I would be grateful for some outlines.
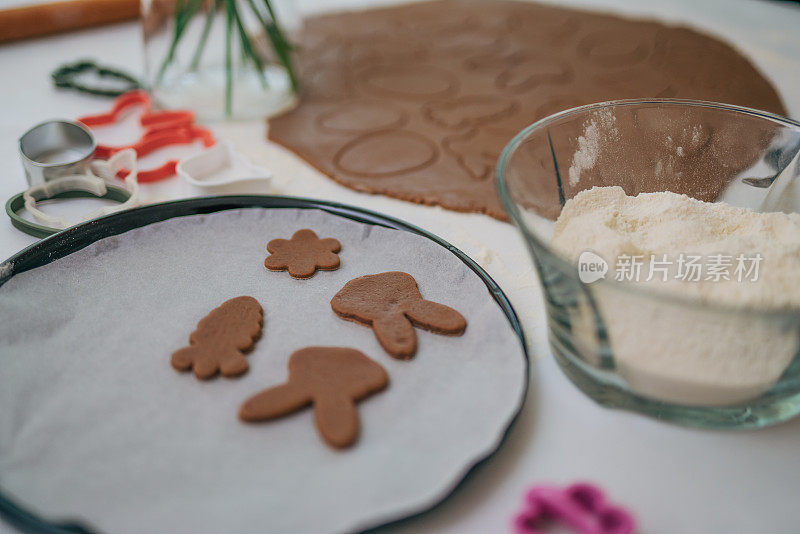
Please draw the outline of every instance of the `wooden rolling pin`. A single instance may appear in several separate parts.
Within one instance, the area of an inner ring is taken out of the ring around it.
[[[52,34],[135,19],[139,16],[139,0],[68,0],[59,2],[18,7],[0,11],[0,43]]]

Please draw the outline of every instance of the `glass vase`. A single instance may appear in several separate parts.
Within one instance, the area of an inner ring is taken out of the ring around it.
[[[299,26],[289,1],[261,0],[142,0],[141,8],[145,63],[145,80],[158,107],[191,109],[200,120],[268,117],[292,107],[296,99],[296,82],[291,61],[291,47],[286,36]]]

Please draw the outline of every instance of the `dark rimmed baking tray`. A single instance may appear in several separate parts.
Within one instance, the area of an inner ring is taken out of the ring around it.
[[[17,274],[45,265],[81,249],[101,239],[172,218],[235,209],[256,207],[278,209],[316,209],[359,222],[410,232],[427,238],[450,251],[482,279],[493,298],[503,311],[520,341],[525,359],[525,372],[527,377],[529,363],[527,349],[521,325],[511,304],[496,282],[476,263],[463,252],[439,237],[407,222],[376,212],[343,204],[306,198],[258,195],[244,195],[196,198],[169,202],[137,208],[97,219],[73,227],[35,243],[11,257],[0,265],[0,286]],[[78,533],[89,534],[93,532],[76,522],[49,523],[15,503],[0,489],[0,516],[13,526],[25,532],[53,534]],[[425,513],[442,503],[474,472],[499,450],[522,409],[527,392],[528,381],[526,379],[523,394],[523,401],[510,421],[498,446],[471,467],[455,488],[439,501],[425,509],[386,524],[398,523]]]

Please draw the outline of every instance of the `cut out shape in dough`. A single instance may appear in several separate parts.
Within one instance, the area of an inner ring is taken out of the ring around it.
[[[212,311],[198,323],[196,330],[192,332],[189,338],[190,345],[172,353],[171,364],[176,370],[183,371],[193,370],[196,377],[203,380],[209,379],[219,373],[227,377],[239,376],[247,371],[249,366],[243,353],[252,349],[255,341],[260,337],[263,325],[263,311],[258,301],[249,296],[240,296],[227,301]]]
[[[331,238],[319,239],[314,231],[307,229],[301,229],[294,233],[290,240],[282,239],[272,239],[267,246],[267,251],[271,254],[265,261],[265,268],[274,271],[287,270],[293,278],[304,279],[312,277],[317,270],[336,270],[340,264],[338,253],[341,249],[341,245],[338,240]]]
[[[287,382],[264,390],[251,397],[241,405],[239,416],[243,421],[252,422],[269,420],[293,413],[313,403],[315,425],[321,437],[330,445],[337,448],[349,447],[357,440],[360,426],[356,402],[385,388],[388,383],[388,375],[383,367],[356,349],[337,347],[307,347],[294,352],[290,357],[288,365],[289,374]]]
[[[350,281],[331,299],[331,306],[334,312],[342,318],[371,326],[380,344],[392,356],[399,359],[410,359],[416,352],[417,342],[414,326],[439,334],[456,335],[462,334],[466,327],[466,321],[460,313],[445,305],[423,299],[415,279],[407,273],[394,271],[373,275],[363,276]]]

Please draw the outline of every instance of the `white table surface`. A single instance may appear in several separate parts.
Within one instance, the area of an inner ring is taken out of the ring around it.
[[[672,426],[635,414],[601,408],[578,391],[559,371],[547,346],[542,300],[537,278],[514,227],[481,215],[461,214],[353,192],[328,180],[289,152],[266,141],[263,120],[210,125],[220,137],[231,140],[239,150],[276,173],[271,187],[259,189],[238,189],[231,192],[260,192],[314,197],[350,203],[405,219],[445,238],[477,260],[495,278],[511,299],[526,329],[531,359],[530,389],[525,407],[503,447],[444,503],[427,514],[384,530],[388,532],[424,532],[483,533],[505,532],[527,485],[547,481],[567,483],[580,479],[598,482],[614,500],[627,506],[639,519],[641,532],[654,534],[699,533],[800,533],[800,512],[796,503],[800,489],[800,419],[768,429],[743,432],[706,431]],[[4,200],[26,187],[17,152],[17,138],[28,128],[41,120],[99,112],[107,106],[106,101],[52,89],[48,74],[61,63],[88,56],[141,73],[142,54],[139,24],[132,23],[0,46],[0,171],[0,198]],[[579,4],[694,25],[725,37],[752,58],[777,87],[794,118],[800,117],[800,7],[757,0],[690,0],[670,1],[585,0]],[[0,258],[6,258],[36,241],[5,223],[0,223]],[[143,188],[149,200],[164,200],[192,195],[175,179]],[[298,3],[303,11],[331,5],[363,6],[362,0],[306,0]]]

